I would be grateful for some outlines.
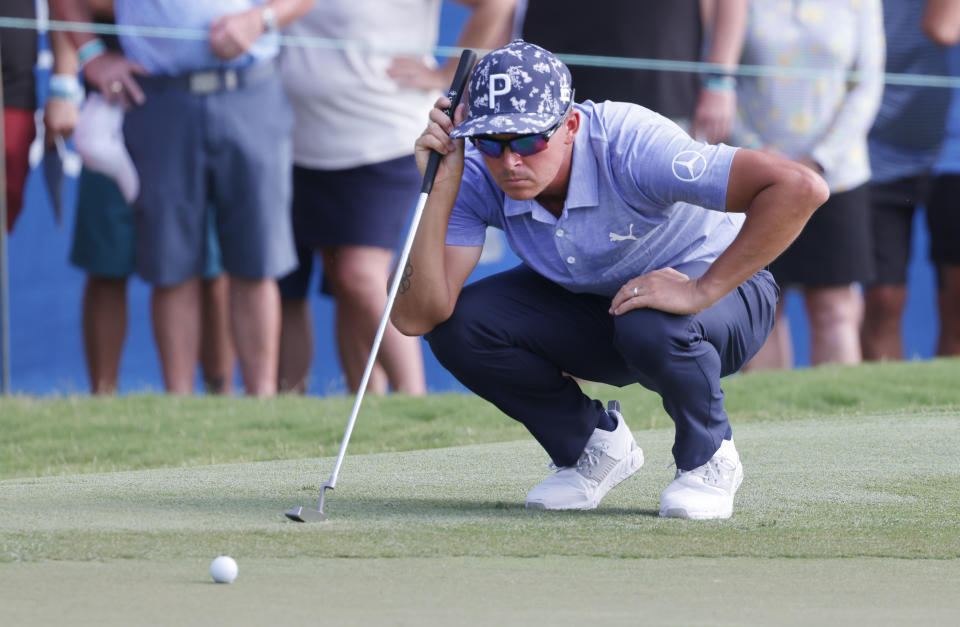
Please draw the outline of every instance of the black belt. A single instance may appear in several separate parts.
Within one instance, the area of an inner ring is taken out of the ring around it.
[[[177,90],[199,95],[210,94],[223,91],[233,91],[261,81],[277,73],[276,63],[272,60],[243,67],[206,70],[177,75],[159,75],[139,76],[135,79],[146,87],[161,90]]]

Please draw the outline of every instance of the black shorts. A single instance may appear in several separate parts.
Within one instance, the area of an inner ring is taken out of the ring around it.
[[[854,282],[867,282],[873,278],[873,265],[870,242],[869,206],[870,198],[867,186],[863,185],[852,190],[831,195],[830,199],[815,212],[801,233],[791,246],[771,264],[770,268],[779,284],[784,286],[799,285],[814,287],[847,285]]]
[[[936,266],[945,265],[960,265],[960,174],[943,174],[934,179],[927,205],[927,219],[930,232],[931,249],[930,254],[931,260]]]
[[[293,170],[293,193],[292,212],[294,233],[299,261],[298,268],[278,282],[283,300],[304,299],[308,292],[315,250],[319,248],[347,246],[370,246],[392,250],[398,249],[405,235],[405,229],[417,201],[422,181],[413,156],[409,156],[344,170],[317,170],[295,166]],[[329,293],[321,279],[321,293]]]
[[[925,175],[898,179],[890,182],[870,185],[871,205],[871,219],[875,276],[870,285],[905,285],[911,246],[913,216],[918,205],[927,203],[930,189],[930,178]]]
[[[298,244],[315,248],[345,246],[372,246],[394,250],[402,240],[403,230],[417,201],[422,180],[413,156],[408,156],[350,169],[328,171],[294,167],[292,212],[295,237]]]
[[[278,285],[282,301],[297,300],[302,300],[307,297],[313,270],[316,253],[314,249],[307,246],[298,244],[296,250],[299,264],[295,270],[278,280]],[[327,282],[321,274],[318,285],[318,290],[320,294],[333,295]]]

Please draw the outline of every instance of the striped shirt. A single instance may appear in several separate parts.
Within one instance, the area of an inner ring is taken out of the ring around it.
[[[881,106],[869,136],[869,148],[873,182],[881,183],[918,175],[928,172],[938,157],[950,101],[950,90],[944,88],[895,85],[887,84],[884,90]],[[948,74],[947,54],[945,49],[934,44],[922,31],[922,21],[926,3],[915,0],[884,0],[883,6],[887,48],[886,72],[943,76]]]

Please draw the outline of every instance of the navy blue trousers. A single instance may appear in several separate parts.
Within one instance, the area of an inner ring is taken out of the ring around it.
[[[695,315],[676,315],[650,309],[636,309],[620,316],[609,315],[609,297],[573,293],[521,265],[464,287],[452,316],[425,336],[438,360],[465,386],[526,427],[559,467],[574,464],[605,410],[602,403],[583,394],[574,377],[619,386],[638,383],[659,394],[677,429],[672,453],[679,469],[689,470],[705,463],[732,434],[724,406],[720,377],[736,372],[760,349],[772,329],[779,289],[768,271],[759,272],[707,310]]]

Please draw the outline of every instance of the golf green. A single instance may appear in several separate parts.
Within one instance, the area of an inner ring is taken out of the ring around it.
[[[751,423],[734,428],[746,475],[731,520],[700,522],[658,519],[658,492],[671,480],[669,429],[636,431],[647,465],[590,512],[542,512],[523,509],[524,492],[548,473],[546,456],[531,440],[430,450],[347,456],[337,488],[327,499],[328,523],[302,524],[286,521],[281,512],[295,505],[312,506],[334,460],[327,458],[5,480],[0,482],[0,605],[13,624],[153,624],[307,622],[310,617],[339,624],[370,624],[579,622],[603,617],[605,622],[675,624],[950,623],[960,614],[960,527],[956,524],[960,504],[960,411],[928,411]],[[216,554],[231,554],[240,564],[240,578],[229,586],[211,584],[206,567]]]
[[[821,559],[710,558],[637,559],[546,556],[534,559],[494,557],[380,558],[251,558],[240,560],[240,577],[231,585],[212,584],[207,573],[208,560],[196,558],[177,560],[113,560],[106,562],[50,562],[0,565],[0,596],[6,625],[93,625],[105,627],[136,625],[548,625],[866,625],[956,624],[960,606],[956,583],[960,578],[960,562],[953,560],[908,560],[884,558]]]

